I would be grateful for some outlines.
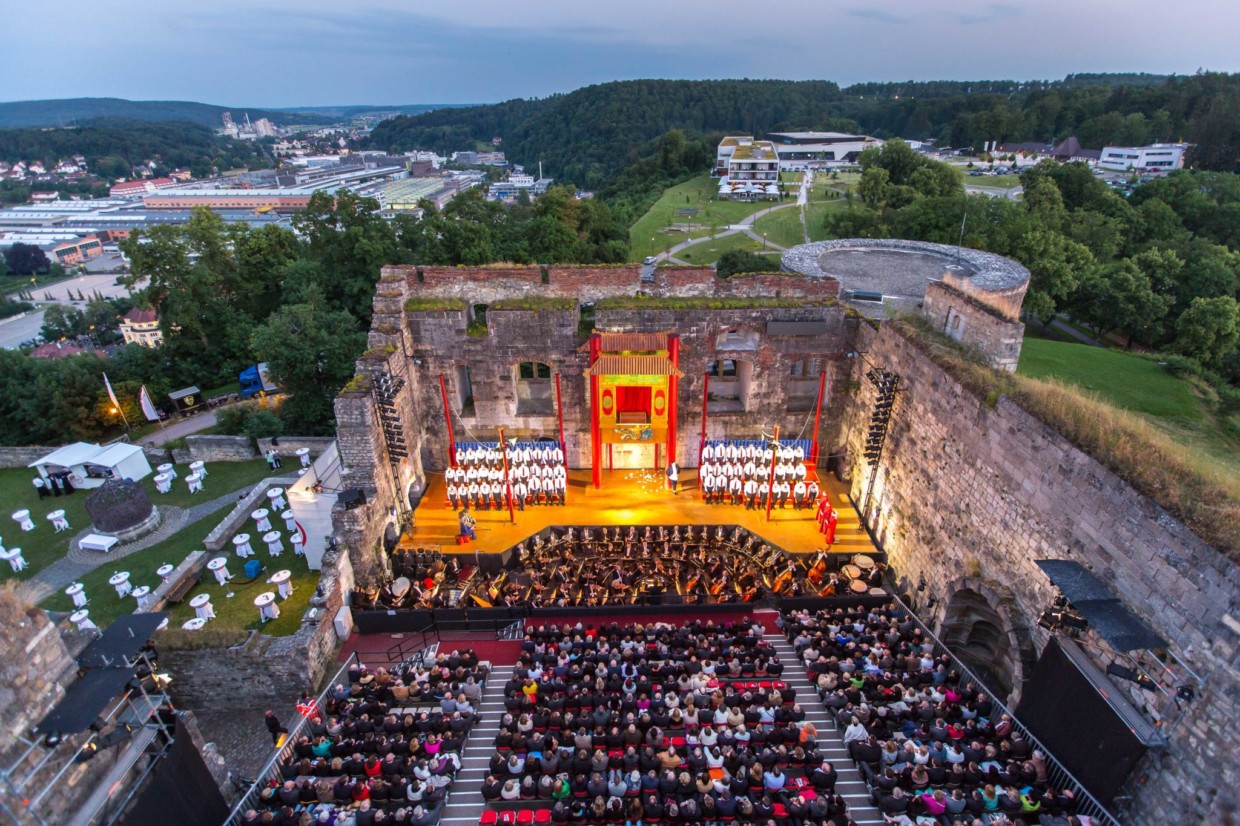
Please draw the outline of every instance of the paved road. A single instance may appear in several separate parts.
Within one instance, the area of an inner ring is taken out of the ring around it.
[[[1011,200],[1019,200],[1023,192],[1023,187],[1019,185],[1005,189],[1000,188],[970,185],[966,183],[964,188],[968,194],[975,194],[985,195],[993,197],[1002,197]]]
[[[85,304],[76,300],[79,290],[88,300],[97,292],[105,298],[115,298],[130,295],[128,289],[115,283],[119,273],[108,272],[104,273],[90,273],[47,287],[36,289],[33,293],[36,304],[41,307],[51,303],[57,303],[81,307]],[[0,321],[0,348],[15,349],[24,341],[34,338],[39,334],[43,323],[44,310],[40,309],[21,318]],[[120,267],[120,256],[104,255],[90,262],[95,266]]]
[[[24,341],[31,339],[38,335],[43,323],[43,310],[28,313],[22,317],[6,319],[0,322],[0,347],[8,349],[15,349]]]
[[[217,410],[208,411],[186,418],[182,418],[164,426],[162,431],[158,429],[136,441],[142,444],[157,445],[202,431],[215,425],[217,420]]]

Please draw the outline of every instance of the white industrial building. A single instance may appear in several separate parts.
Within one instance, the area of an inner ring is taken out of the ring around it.
[[[1102,149],[1097,165],[1101,168],[1116,171],[1133,171],[1137,172],[1166,171],[1184,168],[1184,155],[1190,144],[1183,143],[1157,144],[1140,147],[1106,147]]]

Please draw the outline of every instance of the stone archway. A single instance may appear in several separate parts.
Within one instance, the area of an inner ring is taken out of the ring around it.
[[[1025,680],[1032,671],[1037,655],[1028,619],[1011,592],[999,584],[976,577],[966,577],[951,583],[946,590],[948,596],[944,603],[936,625],[939,638],[968,668],[972,670],[1002,699],[1013,706],[1019,699]]]

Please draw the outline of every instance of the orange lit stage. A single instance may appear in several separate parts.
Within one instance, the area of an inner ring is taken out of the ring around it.
[[[550,525],[738,524],[789,552],[806,553],[824,548],[824,537],[818,530],[813,509],[773,508],[769,523],[763,510],[748,510],[743,506],[703,503],[698,489],[696,471],[683,471],[680,494],[674,496],[668,488],[662,471],[619,470],[602,472],[603,486],[597,489],[591,485],[591,470],[569,470],[567,502],[565,506],[538,506],[516,511],[516,524],[510,523],[508,510],[471,510],[478,523],[477,541],[457,547],[458,514],[446,504],[443,475],[433,476],[414,516],[415,526],[412,534],[401,538],[402,547],[441,547],[444,552],[466,551],[500,553]],[[872,553],[876,550],[860,526],[858,515],[846,497],[844,484],[824,475],[819,482],[839,514],[835,543],[830,551],[843,554]]]

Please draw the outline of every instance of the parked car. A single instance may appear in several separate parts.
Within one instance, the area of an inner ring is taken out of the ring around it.
[[[643,265],[655,265],[657,261],[656,256],[648,256],[643,259]]]

